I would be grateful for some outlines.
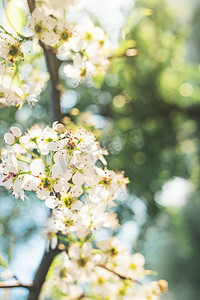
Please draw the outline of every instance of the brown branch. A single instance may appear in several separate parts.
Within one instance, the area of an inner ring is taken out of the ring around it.
[[[31,289],[30,290],[27,300],[38,300],[42,287],[45,281],[46,276],[51,265],[56,255],[57,255],[62,251],[58,248],[54,249],[44,253],[42,260],[36,272]]]
[[[98,266],[118,276],[120,279],[125,280],[129,280],[135,283],[140,284],[142,283],[130,277],[122,275],[111,269],[104,265],[100,264],[98,264]]]
[[[45,57],[47,67],[50,75],[51,85],[51,96],[50,96],[53,122],[56,121],[62,122],[62,116],[60,104],[61,90],[61,86],[59,76],[59,68],[62,62],[58,59],[51,49],[45,46],[44,44],[40,43],[43,49]]]
[[[44,54],[48,71],[49,71],[51,83],[51,89],[50,104],[52,111],[52,117],[53,121],[57,121],[61,122],[62,120],[62,116],[60,104],[61,90],[61,88],[59,76],[59,68],[62,62],[56,57],[55,53],[53,53],[51,48],[46,46],[40,41],[40,46],[42,47]],[[35,8],[35,0],[27,0],[27,1],[31,14]]]
[[[32,284],[23,284],[18,281],[17,281],[14,283],[12,283],[8,281],[3,281],[1,282],[0,283],[0,288],[15,288],[19,287],[28,289],[29,291],[32,287]]]
[[[40,40],[40,44],[44,52],[47,68],[49,72],[51,81],[51,90],[50,103],[52,110],[53,121],[57,121],[62,122],[62,116],[60,104],[61,90],[60,86],[59,73],[59,69],[61,62],[52,51],[49,47],[46,47]],[[28,296],[28,300],[36,300],[38,299],[43,285],[45,281],[46,276],[55,256],[61,252],[61,250],[57,248],[54,250],[50,250],[49,252],[45,252],[43,256],[42,260],[37,270],[33,281],[33,285],[30,291]],[[27,1],[31,14],[35,8],[35,0],[27,0]]]

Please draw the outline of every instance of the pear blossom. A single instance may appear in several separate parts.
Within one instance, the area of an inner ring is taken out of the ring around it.
[[[12,36],[6,33],[2,32],[0,32],[0,56],[1,60],[2,58],[6,60],[4,61],[11,61],[9,62],[14,63],[21,57],[23,57],[23,53],[21,51],[21,42],[18,37]]]
[[[14,126],[15,127],[11,127],[10,130],[10,132],[9,133],[5,133],[4,138],[5,142],[10,145],[14,144],[21,135],[21,130],[19,128]]]
[[[119,241],[115,238],[109,239],[111,240],[98,242],[94,248],[89,241],[81,242],[71,242],[68,248],[60,255],[61,263],[54,267],[53,274],[45,284],[44,289],[45,294],[55,286],[63,292],[67,299],[104,299],[119,300],[123,299],[148,300],[159,300],[161,294],[167,292],[167,283],[165,280],[153,281],[149,283],[144,283],[141,281],[140,270],[135,270],[134,276],[132,279],[126,272],[127,265],[124,262],[125,254],[131,262],[138,254],[130,255],[126,249],[119,246]],[[108,251],[112,242],[118,249],[117,253]],[[72,288],[76,283],[77,290],[77,294],[73,293]],[[122,259],[116,260],[112,266],[109,262],[117,257]],[[104,248],[104,246],[107,250],[97,247],[100,245]],[[142,259],[141,254],[140,257]]]
[[[14,197],[25,200],[27,191],[35,194],[51,211],[42,232],[43,237],[47,239],[46,252],[58,248],[66,250],[60,255],[60,263],[56,264],[52,274],[45,284],[49,292],[54,288],[58,289],[63,297],[70,300],[86,299],[103,300],[158,300],[161,293],[167,292],[167,282],[163,280],[146,283],[143,278],[150,272],[145,270],[145,258],[139,253],[130,254],[120,243],[116,237],[111,237],[107,240],[96,241],[95,234],[100,228],[108,228],[114,231],[119,225],[117,217],[112,208],[120,192],[125,192],[128,179],[124,177],[124,172],[109,170],[104,155],[108,154],[106,150],[101,148],[95,137],[91,132],[81,128],[72,130],[55,121],[51,127],[42,128],[38,125],[34,126],[23,135],[20,129],[16,126],[12,126],[9,132],[5,133],[4,140],[7,145],[1,154],[0,173],[0,185],[11,191]],[[47,73],[42,73],[33,68],[27,72],[33,61],[23,64],[24,53],[23,48],[27,39],[31,40],[31,45],[36,57],[41,55],[41,50],[37,43],[39,42],[44,51],[50,51],[66,64],[62,69],[66,76],[81,82],[106,71],[109,65],[108,56],[109,41],[106,34],[88,18],[79,24],[70,23],[66,18],[66,13],[71,9],[78,9],[77,0],[48,0],[35,2],[36,6],[28,18],[27,25],[33,33],[31,38],[13,36],[7,33],[2,26],[0,34],[0,106],[11,105],[21,107],[26,101],[33,105],[49,77]],[[49,298],[48,292],[46,297],[41,295],[41,299]],[[22,73],[29,73],[25,77]]]
[[[118,224],[113,213],[107,211],[117,197],[117,191],[124,190],[126,182],[123,174],[96,167],[96,163],[102,155],[102,151],[94,136],[91,132],[81,129],[74,131],[66,129],[62,124],[55,122],[52,128],[48,127],[43,129],[37,126],[32,127],[24,136],[18,127],[11,127],[10,132],[4,134],[4,138],[9,147],[2,154],[2,163],[0,166],[1,184],[12,191],[14,196],[24,198],[26,195],[26,191],[33,191],[39,199],[44,200],[45,204],[53,210],[53,215],[56,232],[61,232],[64,234],[72,234],[77,238],[86,236],[102,227],[108,227],[115,228]]]

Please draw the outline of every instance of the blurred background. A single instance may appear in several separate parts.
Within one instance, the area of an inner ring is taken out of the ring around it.
[[[199,117],[200,113],[200,2],[193,0],[95,0],[84,0],[87,11],[96,22],[104,28],[112,42],[113,52],[110,67],[105,77],[99,76],[91,82],[78,86],[68,79],[62,77],[63,85],[66,89],[61,101],[62,111],[65,115],[63,122],[70,127],[71,121],[92,128],[101,141],[101,145],[106,147],[110,154],[107,158],[109,168],[123,170],[129,178],[128,193],[119,199],[116,211],[122,226],[116,233],[122,242],[133,252],[140,252],[145,255],[147,269],[157,270],[159,276],[154,279],[163,278],[169,282],[169,292],[161,299],[170,300],[183,300],[200,299],[200,259],[199,255],[200,243],[200,127]],[[39,235],[47,214],[43,203],[32,195],[23,202],[19,199],[15,199],[1,188],[0,208],[0,251],[10,262],[10,270],[18,275],[22,282],[30,282],[42,256],[45,246],[45,240]],[[51,113],[48,102],[49,86],[44,90],[38,103],[32,108],[27,104],[19,110],[15,108],[0,108],[0,142],[3,147],[3,136],[10,126],[16,125],[24,130],[36,123],[51,125]],[[25,299],[26,291],[1,291],[1,299]]]

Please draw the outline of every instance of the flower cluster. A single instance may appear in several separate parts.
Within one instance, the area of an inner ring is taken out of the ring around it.
[[[150,274],[150,271],[145,271],[144,266],[145,261],[143,256],[138,253],[131,255],[119,242],[115,237],[105,240],[101,240],[94,243],[95,232],[102,227],[115,228],[119,225],[116,215],[108,209],[114,205],[114,201],[120,191],[124,190],[128,181],[123,172],[115,172],[108,169],[104,155],[108,153],[102,149],[91,132],[80,128],[74,131],[67,129],[56,121],[51,128],[47,127],[43,129],[36,125],[23,135],[18,127],[13,126],[3,137],[8,146],[1,154],[0,175],[0,185],[4,186],[12,192],[15,197],[25,198],[27,191],[34,191],[38,198],[45,201],[45,205],[53,210],[46,222],[43,233],[47,239],[47,250],[54,249],[59,246],[63,251],[60,256],[60,261],[54,265],[53,275],[46,283],[46,289],[52,296],[55,290],[68,299],[102,299],[119,300],[123,299],[146,300],[158,300],[160,294],[167,290],[167,282],[163,280],[144,284],[145,275]]]
[[[36,66],[33,63],[35,57],[41,56],[41,45],[46,49],[51,51],[65,64],[63,68],[64,75],[78,82],[96,75],[100,72],[104,74],[109,64],[107,57],[109,46],[108,39],[103,30],[99,27],[94,25],[92,21],[88,18],[77,24],[67,21],[65,13],[72,7],[77,8],[77,1],[72,1],[60,0],[59,2],[52,0],[45,2],[38,2],[36,7],[29,17],[26,26],[32,31],[32,36],[26,37],[21,35],[17,37],[8,33],[3,27],[0,30],[0,106],[17,106],[21,107],[25,101],[31,102],[35,102],[36,97],[40,94],[43,86],[33,90],[30,77],[28,84],[24,85],[23,78],[21,70],[28,59],[33,68]],[[28,43],[32,45],[31,50],[27,51]],[[5,76],[10,78],[5,80]],[[30,55],[33,58],[30,60]]]
[[[26,37],[22,35],[16,36],[10,34],[1,26],[0,34],[0,106],[17,106],[21,107],[25,102],[34,103],[41,92],[43,86],[31,87],[31,77],[28,83],[24,83],[24,77],[21,72],[25,61],[32,55],[31,64],[35,69],[34,60],[34,56],[41,56],[41,43],[47,49],[56,54],[58,58],[65,63],[63,70],[65,76],[72,78],[78,82],[86,78],[90,78],[96,75],[100,72],[105,72],[109,64],[107,57],[108,40],[103,30],[99,27],[94,25],[90,19],[86,19],[80,24],[69,23],[66,19],[66,13],[72,7],[78,9],[77,1],[72,1],[60,0],[59,2],[54,0],[49,0],[46,2],[38,2],[36,7],[28,19],[26,26],[30,28],[32,32],[32,37]],[[31,51],[27,51],[27,41],[32,44]]]
[[[55,122],[52,128],[47,127],[43,130],[37,126],[29,130],[26,135],[22,136],[20,129],[16,127],[11,127],[10,132],[4,135],[5,142],[10,146],[0,155],[2,162],[0,166],[0,184],[11,190],[14,196],[24,199],[26,191],[34,191],[39,199],[45,200],[46,205],[53,210],[52,218],[55,230],[64,234],[73,234],[80,238],[89,235],[93,230],[97,230],[100,226],[107,227],[116,227],[118,224],[116,217],[112,212],[107,212],[107,208],[114,205],[114,200],[120,190],[124,189],[128,180],[124,176],[123,172],[115,172],[107,169],[105,160],[103,154],[107,154],[105,150],[101,149],[93,134],[80,128],[76,133],[71,130],[66,130],[64,126]],[[101,166],[97,166],[100,162]]]
[[[0,106],[16,106],[21,107],[26,101],[30,104],[34,104],[34,102],[37,102],[37,98],[40,94],[49,76],[45,76],[47,72],[43,72],[43,76],[40,76],[40,79],[37,83],[37,74],[42,72],[36,69],[36,65],[24,63],[24,55],[21,50],[23,41],[16,38],[4,32],[0,32]],[[33,64],[34,57],[33,55],[32,60]]]
[[[25,84],[21,85],[21,87],[13,86],[8,87],[8,80],[6,84],[1,84],[0,87],[0,103],[1,107],[6,106],[17,106],[20,108],[24,103],[26,101],[31,104],[32,104],[37,101],[37,97],[40,93],[42,89],[35,87],[30,87],[29,85]],[[5,76],[3,81],[4,82],[5,82]]]
[[[108,43],[108,39],[103,30],[99,27],[94,25],[90,19],[85,19],[82,24],[76,25],[69,23],[63,18],[58,18],[42,7],[36,7],[29,20],[28,25],[32,30],[35,37],[42,41],[42,43],[49,47],[63,60],[71,58],[72,59],[71,64],[67,64],[64,68],[65,75],[79,80],[96,75],[100,71],[105,71],[109,63],[105,55],[106,48]]]
[[[96,243],[94,248],[90,242],[83,243],[79,242],[71,244],[67,251],[67,253],[63,252],[59,259],[60,259],[53,271],[53,276],[46,282],[42,299],[51,294],[52,296],[54,290],[61,291],[64,300],[67,295],[67,299],[89,299],[104,300],[108,299],[113,300],[129,299],[133,300],[158,300],[160,294],[166,292],[167,288],[167,282],[163,280],[159,280],[158,282],[152,282],[148,284],[143,284],[142,282],[145,276],[150,271],[145,271],[144,266],[145,260],[142,254],[137,253],[130,255],[126,249],[119,245],[119,241],[114,237],[112,237],[108,240],[102,240]]]

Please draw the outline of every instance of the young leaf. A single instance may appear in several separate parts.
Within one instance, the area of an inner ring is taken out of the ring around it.
[[[6,262],[1,254],[0,255],[0,266],[4,267],[2,268],[7,268],[8,266],[7,267],[7,262]]]
[[[24,25],[25,25],[26,18],[22,10],[11,0],[12,1],[9,1],[6,9],[6,13],[8,20],[9,24],[12,26],[15,31],[21,34],[22,34],[22,30]],[[14,19],[14,23],[13,21]]]

